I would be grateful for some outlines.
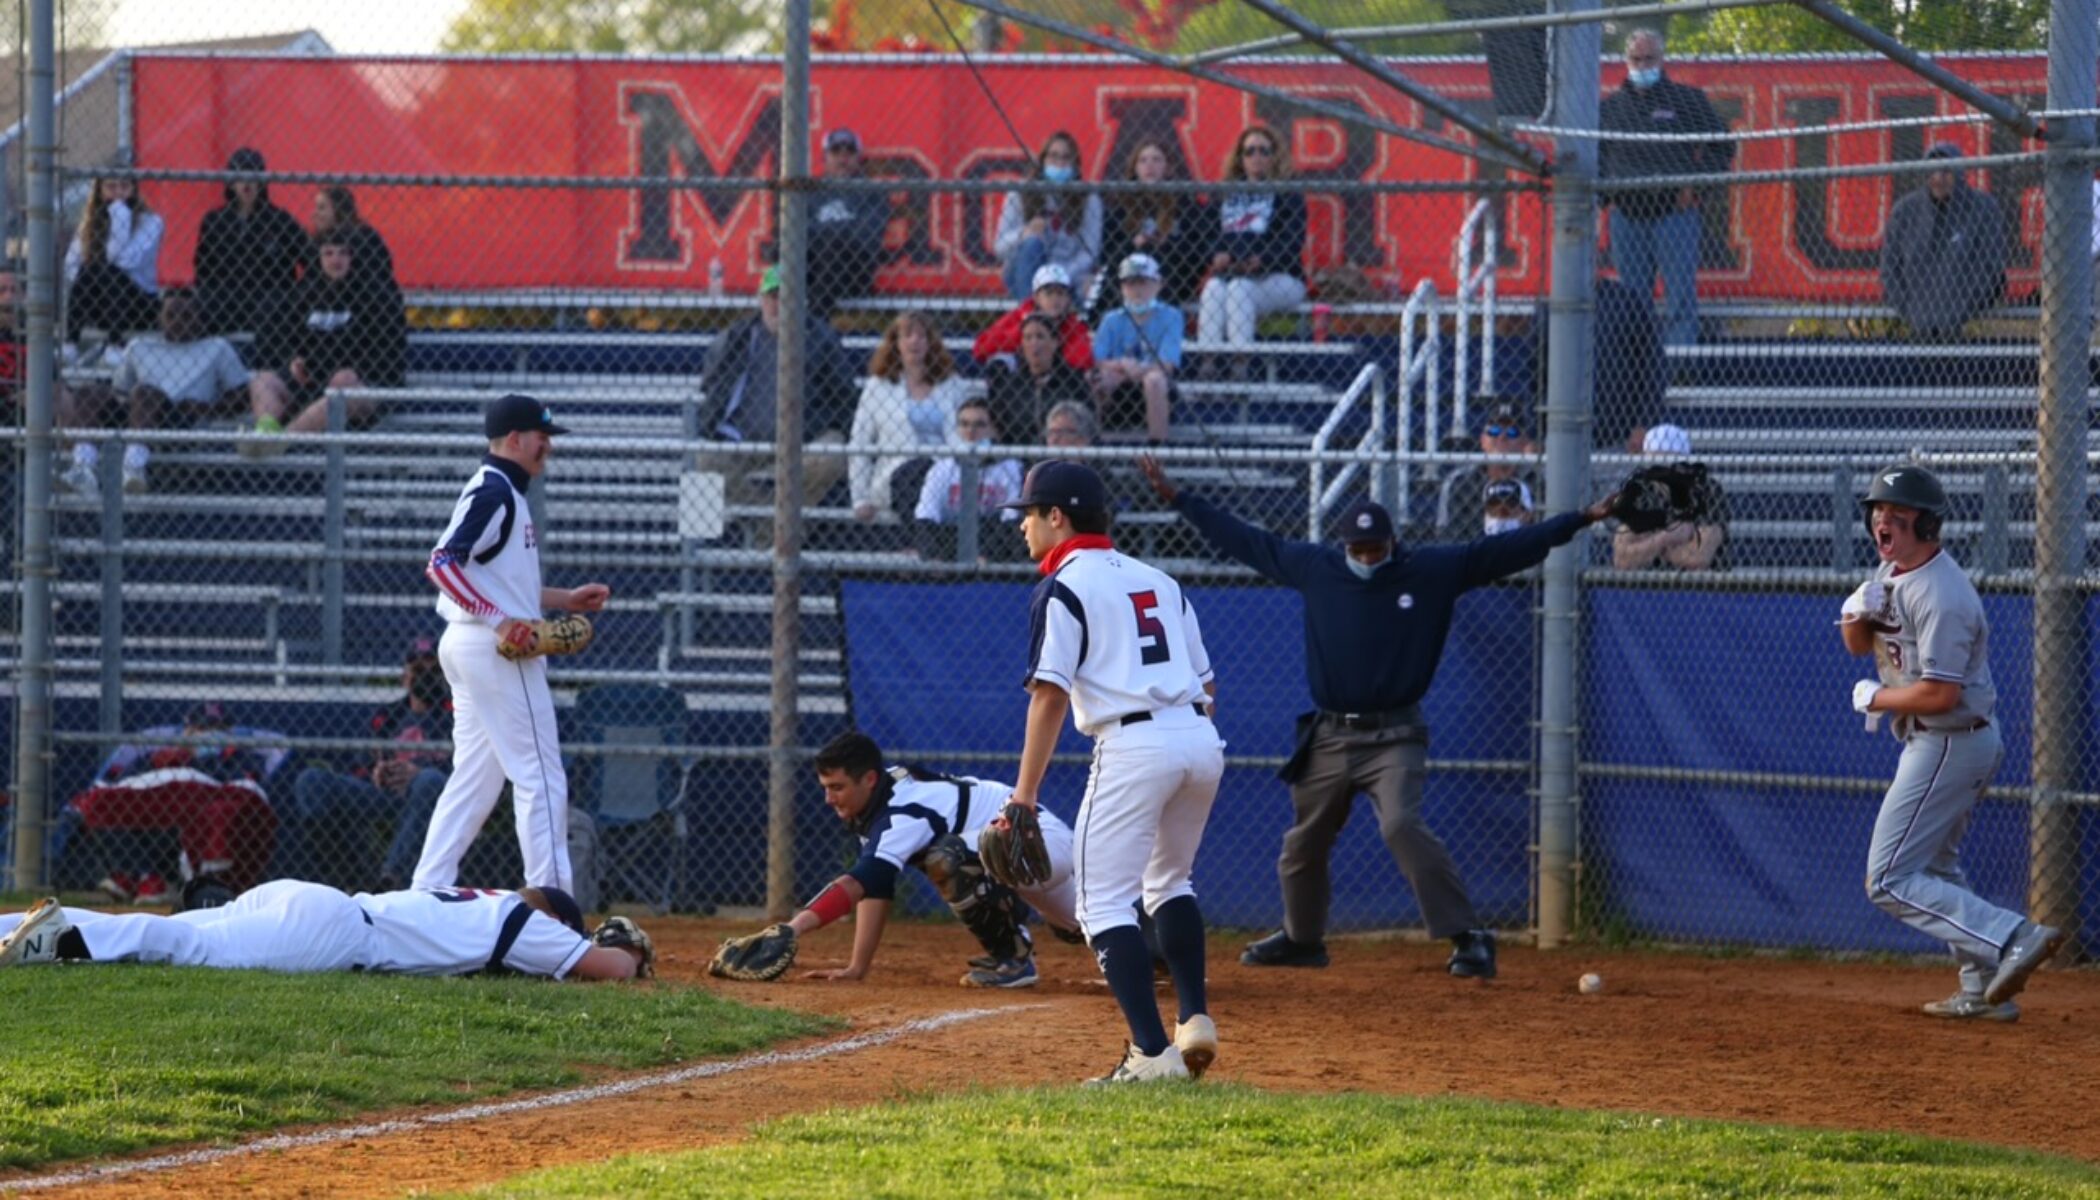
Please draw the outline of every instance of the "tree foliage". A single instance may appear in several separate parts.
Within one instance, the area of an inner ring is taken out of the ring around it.
[[[1863,21],[1893,35],[1915,50],[1931,52],[1978,51],[2040,51],[2046,49],[2049,0],[1847,0],[1846,9]],[[1805,11],[1785,3],[1761,7],[1718,11],[1705,17],[1676,20],[1668,31],[1672,53],[1743,54],[1858,51],[1863,48],[1847,35]]]

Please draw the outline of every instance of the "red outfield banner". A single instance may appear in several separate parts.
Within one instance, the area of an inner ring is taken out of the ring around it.
[[[717,262],[731,292],[754,288],[772,232],[772,201],[766,191],[632,186],[464,188],[443,183],[444,176],[764,178],[776,172],[780,117],[778,65],[764,60],[247,58],[141,55],[133,73],[138,167],[217,170],[238,146],[261,149],[273,170],[397,174],[437,183],[357,188],[360,209],[390,242],[402,284],[414,289],[705,289]],[[1174,175],[1215,180],[1239,130],[1256,120],[1284,131],[1312,210],[1307,272],[1350,264],[1398,293],[1427,276],[1450,288],[1456,235],[1475,195],[1323,193],[1323,181],[1470,181],[1486,179],[1478,162],[1183,76],[1108,60],[1009,56],[980,60],[984,81],[1033,151],[1054,129],[1078,135],[1087,178],[1121,177],[1139,140],[1161,138],[1175,147]],[[1959,113],[1954,101],[1881,58],[1818,58],[1673,62],[1672,77],[1704,88],[1735,129],[1788,129],[1789,136],[1743,143],[1742,171],[1914,160],[1932,140],[1951,140],[1977,154],[2031,148],[1995,127],[1963,122],[1830,134],[1824,125]],[[1700,280],[1704,295],[1830,300],[1878,298],[1877,253],[1891,196],[1918,176],[1736,185],[1709,199]],[[872,172],[896,178],[998,180],[1019,176],[1027,159],[971,72],[957,58],[819,58],[813,72],[813,147],[829,129],[855,129]],[[1001,285],[992,243],[999,196],[898,194],[878,291],[913,294],[997,294]],[[1268,61],[1239,68],[1245,77],[1449,137],[1466,137],[1405,98],[1336,63]],[[1540,194],[1507,195],[1500,250],[1504,291],[1540,291],[1548,259]],[[188,279],[198,220],[220,199],[216,185],[158,183],[145,192],[169,218],[162,277]],[[2022,236],[2012,273],[2015,293],[2038,278],[2039,166],[2021,165],[1972,179],[2015,209]],[[2038,109],[2047,88],[2041,56],[1971,56],[1940,61],[1991,90]],[[1492,110],[1485,64],[1458,60],[1394,60],[1409,75],[1485,115]],[[309,223],[313,186],[285,186],[274,198]],[[1617,87],[1622,67],[1605,65],[1601,85]]]

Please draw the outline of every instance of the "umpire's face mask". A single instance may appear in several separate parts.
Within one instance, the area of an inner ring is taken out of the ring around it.
[[[1369,580],[1378,568],[1391,559],[1392,543],[1388,542],[1352,543],[1345,545],[1345,562],[1353,574],[1360,579]]]

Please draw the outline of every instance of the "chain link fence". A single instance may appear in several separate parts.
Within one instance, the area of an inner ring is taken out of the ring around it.
[[[66,265],[50,503],[51,784],[35,844],[49,883],[149,901],[197,874],[309,877],[356,888],[406,883],[449,764],[449,702],[426,564],[480,455],[486,405],[513,390],[544,400],[565,426],[527,514],[551,586],[608,585],[594,646],[551,670],[572,804],[570,847],[603,901],[689,910],[803,899],[843,865],[847,844],[806,767],[807,752],[846,727],[867,729],[897,760],[1009,779],[1021,737],[1030,563],[998,506],[1046,455],[1095,460],[1119,499],[1118,543],[1187,583],[1217,664],[1230,768],[1197,872],[1208,916],[1222,926],[1274,926],[1292,718],[1309,707],[1298,601],[1223,557],[1150,493],[1130,464],[1153,450],[1183,484],[1281,536],[1326,540],[1332,516],[1359,494],[1391,505],[1406,543],[1470,540],[1586,503],[1644,461],[1704,461],[1725,502],[1647,540],[1602,526],[1577,540],[1575,933],[1709,943],[1927,950],[1860,890],[1869,829],[1899,745],[1860,733],[1842,695],[1871,669],[1848,658],[1827,623],[1876,561],[1857,503],[1878,466],[1915,458],[1948,485],[1947,548],[1984,590],[2007,757],[1969,832],[1963,864],[1990,897],[2087,931],[2095,918],[2091,500],[2037,489],[2089,436],[2037,418],[2047,372],[2088,355],[2046,273],[2042,145],[1878,56],[1680,58],[1617,21],[1605,63],[1591,378],[1575,411],[1547,399],[1553,155],[1594,141],[1549,112],[1542,28],[1420,43],[1443,58],[1159,60],[1272,33],[1190,5],[1176,31],[1115,27],[1078,2],[1022,14],[994,4],[829,11],[819,48],[946,52],[817,55],[801,96],[773,57],[569,55],[573,42],[443,57],[117,51],[62,103],[59,245],[101,245]],[[1485,919],[1510,930],[1539,923],[1543,745],[1558,605],[1532,572],[1463,601],[1432,693],[1428,822],[1448,843]],[[1364,805],[1333,855],[1336,928],[1411,927],[1421,918]],[[2049,103],[2039,54],[1943,59],[2023,115]],[[466,862],[465,883],[508,884],[521,872],[511,822],[496,818]],[[800,503],[776,505],[778,403],[801,391]],[[1549,439],[1587,430],[1586,495],[1553,495]],[[1084,741],[1068,735],[1045,798],[1069,817],[1083,790]],[[783,144],[807,146],[806,229],[783,203]],[[781,730],[794,730],[792,802],[768,792]],[[781,322],[806,314],[798,372],[777,370]],[[2036,579],[2059,627],[2036,666]],[[787,233],[806,234],[807,274],[779,262]],[[22,516],[41,505],[18,468],[7,494]],[[793,651],[779,654],[782,595],[794,598]],[[1626,81],[1659,65],[1673,94]]]

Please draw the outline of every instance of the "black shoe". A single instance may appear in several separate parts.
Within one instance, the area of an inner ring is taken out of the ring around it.
[[[1283,930],[1245,946],[1240,960],[1243,965],[1267,967],[1276,966],[1323,968],[1329,965],[1329,956],[1322,941],[1306,944],[1293,941]]]
[[[1467,930],[1453,938],[1454,948],[1448,964],[1449,973],[1455,977],[1491,979],[1497,975],[1496,952],[1496,933],[1490,929]]]

